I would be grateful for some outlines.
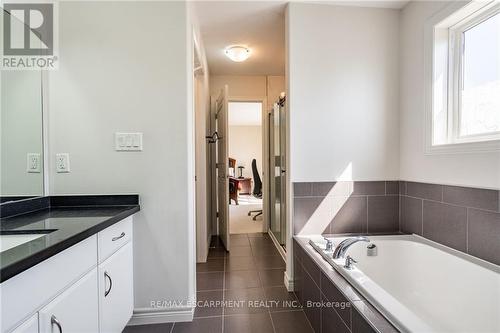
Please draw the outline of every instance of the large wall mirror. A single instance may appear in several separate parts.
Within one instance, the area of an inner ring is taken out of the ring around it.
[[[0,70],[0,88],[1,92],[0,119],[0,199],[2,203],[23,199],[29,197],[40,196],[44,195],[43,136],[42,78],[42,72],[38,70]],[[11,21],[11,32],[17,31],[22,32],[24,24],[12,16]],[[0,47],[3,47],[3,23],[4,15],[0,15]],[[30,38],[34,40],[39,40],[34,33]]]

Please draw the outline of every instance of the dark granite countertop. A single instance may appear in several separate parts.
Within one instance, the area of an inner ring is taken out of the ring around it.
[[[0,282],[5,281],[39,263],[127,217],[139,211],[138,195],[135,200],[130,200],[130,196],[124,196],[127,200],[109,200],[110,196],[94,196],[97,200],[89,200],[89,196],[82,196],[82,206],[78,205],[79,201],[78,196],[71,196],[69,201],[61,197],[49,197],[48,204],[41,207],[35,203],[36,209],[29,209],[30,204],[25,204],[23,208],[27,213],[20,213],[13,216],[4,217],[0,219],[0,235],[42,234],[42,236],[17,246],[8,249],[0,253]],[[116,198],[121,196],[112,196]]]

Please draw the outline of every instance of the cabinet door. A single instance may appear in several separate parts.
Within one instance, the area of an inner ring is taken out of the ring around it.
[[[41,333],[59,333],[64,332],[79,333],[98,332],[98,297],[97,274],[97,269],[95,268],[88,273],[74,284],[64,291],[52,301],[39,311],[39,325]]]
[[[37,313],[25,321],[20,325],[14,329],[11,333],[37,333],[39,332],[38,327],[38,313]]]
[[[99,317],[101,333],[109,333],[122,332],[132,315],[133,309],[133,262],[132,243],[129,242],[112,255],[101,264],[98,269],[99,273],[99,303],[100,315]]]

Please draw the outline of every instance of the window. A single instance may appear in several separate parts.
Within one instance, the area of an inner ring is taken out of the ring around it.
[[[430,147],[456,145],[466,148],[467,144],[487,142],[489,146],[495,149],[500,148],[500,6],[497,2],[470,2],[472,3],[450,13],[439,22],[432,24],[432,72],[431,105],[430,128]]]

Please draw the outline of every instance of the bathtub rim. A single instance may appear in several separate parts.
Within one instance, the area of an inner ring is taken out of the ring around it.
[[[362,235],[374,238],[374,244],[377,240],[403,240],[423,244],[437,249],[485,269],[500,274],[500,266],[436,242],[415,234],[363,234],[351,234],[299,235],[293,236],[306,252],[310,252],[309,255],[329,278],[332,283],[335,283],[325,271],[329,268],[333,270],[345,280],[360,298],[368,303],[389,323],[401,332],[407,332],[409,328],[407,323],[402,322],[400,318],[389,311],[386,307],[381,305],[379,301],[365,290],[365,286],[358,286],[359,282],[355,280],[354,276],[343,270],[341,261],[326,257],[323,252],[318,252],[318,245],[311,245],[312,240],[321,241],[325,237],[341,239]],[[413,313],[391,295],[387,294],[390,300],[396,301],[402,307],[403,315],[406,313],[412,314]],[[411,321],[411,326],[420,326],[421,320],[412,320],[411,316],[405,319]],[[322,261],[322,265],[318,263],[318,259]],[[370,325],[375,328],[371,323]]]
[[[363,295],[340,273],[325,260],[309,243],[309,236],[296,235],[292,237],[296,243],[301,247],[303,251],[325,276],[342,294],[351,304],[352,311],[356,311],[377,333],[391,333],[402,332],[397,327],[382,314],[378,308],[377,308]]]
[[[498,265],[480,258],[445,245],[416,234],[379,234],[381,235],[373,234],[365,234],[362,233],[358,234],[333,234],[296,236],[302,238],[307,238],[314,237],[345,238],[357,236],[366,236],[378,239],[393,240],[405,240],[427,245],[455,256],[467,261],[471,263],[500,274],[500,265]]]

